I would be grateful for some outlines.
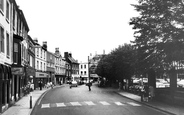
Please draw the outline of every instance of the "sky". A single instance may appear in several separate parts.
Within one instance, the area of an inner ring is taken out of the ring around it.
[[[132,37],[134,32],[129,24],[130,18],[136,16],[138,14],[130,4],[136,3],[136,0],[54,0],[50,1],[46,0],[16,0],[18,7],[23,11],[30,30],[28,34],[34,39],[37,38],[40,45],[42,45],[43,41],[47,41],[48,52],[49,51],[54,53],[56,48],[58,47],[60,51],[62,56],[64,56],[64,52],[68,52],[72,53],[72,57],[80,62],[87,62],[88,57],[91,53],[92,55],[99,54],[103,54],[103,51],[105,51],[105,54],[109,54],[112,50],[125,43],[129,43],[136,38]]]

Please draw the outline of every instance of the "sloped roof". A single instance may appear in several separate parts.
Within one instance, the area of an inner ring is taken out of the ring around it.
[[[73,58],[72,57],[68,57],[69,60],[73,63],[77,63],[77,61]]]

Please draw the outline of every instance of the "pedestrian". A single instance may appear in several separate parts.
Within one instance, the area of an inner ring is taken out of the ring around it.
[[[88,84],[89,91],[91,91],[92,82],[91,84],[90,80]]]
[[[149,94],[149,88],[147,84],[145,85],[144,86],[144,99],[147,103],[148,102]]]
[[[121,90],[122,86],[121,80],[119,83],[119,90]]]
[[[151,86],[149,88],[150,95],[149,93],[150,97],[151,101],[155,96],[155,93],[154,88],[155,87]]]

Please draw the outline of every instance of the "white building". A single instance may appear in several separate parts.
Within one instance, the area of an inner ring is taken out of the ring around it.
[[[46,71],[47,59],[46,60],[47,54],[47,43],[45,42],[44,41],[42,47],[39,43],[38,45],[38,41],[36,38],[34,41],[36,45],[35,46],[35,65],[36,73],[35,77],[37,81],[37,83],[36,87],[39,87],[40,84],[39,84],[41,81],[42,86],[47,83],[48,79],[48,76]]]
[[[63,58],[60,52],[58,47],[57,49],[56,47],[55,51],[54,55],[55,53],[55,72],[56,84],[61,84],[65,82],[66,76],[66,62],[64,58],[64,56]]]
[[[80,62],[82,63],[79,63],[79,75],[83,78],[81,79],[87,80],[87,79],[89,76],[88,66],[88,62],[83,62],[85,63]]]

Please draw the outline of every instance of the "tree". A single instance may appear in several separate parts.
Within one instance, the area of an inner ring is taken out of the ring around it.
[[[133,47],[129,44],[125,44],[121,46],[120,46],[104,57],[102,58],[98,64],[96,71],[96,73],[100,76],[106,77],[107,79],[112,81],[117,80],[130,79],[132,74],[133,74],[132,69],[133,68],[132,66],[134,62],[132,59],[134,59],[133,54]]]
[[[175,67],[179,65],[183,66],[184,61],[184,13],[183,15],[184,9],[184,5],[182,1],[183,0],[138,0],[138,4],[133,4],[134,9],[140,13],[140,16],[131,18],[130,21],[130,25],[133,25],[133,29],[135,29],[135,40],[134,42],[137,49],[138,59],[139,70],[150,72],[152,75],[153,71],[164,71],[165,71],[170,74],[171,83],[170,84],[172,92],[171,94],[175,94],[173,92],[177,86],[176,81],[177,76],[176,75],[176,70],[183,69],[183,67],[175,69],[177,68]]]
[[[166,70],[164,69],[171,69],[173,62],[183,60],[184,56],[183,50],[184,48],[184,22],[184,14],[183,16],[184,9],[184,5],[181,0],[138,0],[138,4],[136,5],[131,5],[134,6],[136,11],[140,12],[140,16],[131,18],[130,23],[130,25],[133,25],[133,29],[137,30],[134,32],[135,38],[136,38],[134,42],[136,47],[137,47],[139,60],[141,67],[145,69],[145,70],[149,70],[150,68]]]

